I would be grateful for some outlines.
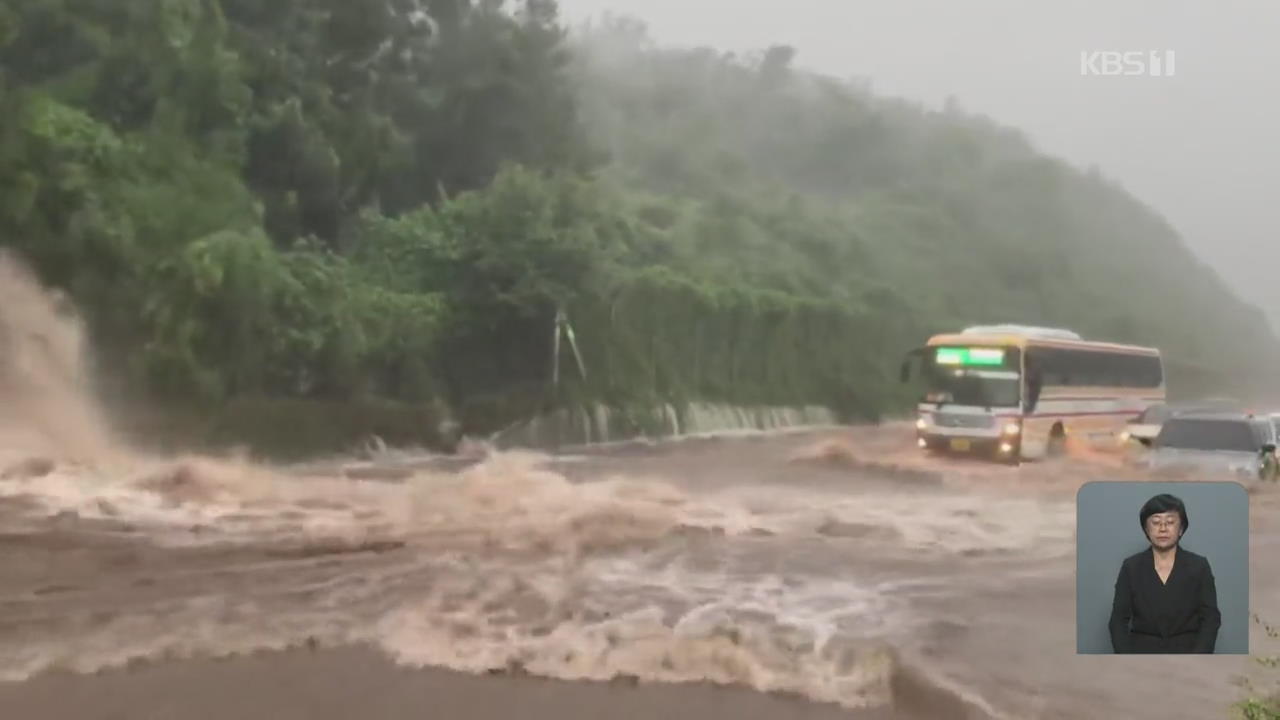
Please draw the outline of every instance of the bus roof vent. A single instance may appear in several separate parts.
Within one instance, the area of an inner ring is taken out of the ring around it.
[[[1002,325],[975,326],[964,329],[961,334],[973,335],[984,334],[1000,334],[1049,339],[1082,340],[1081,336],[1076,332],[1063,329],[1006,324]]]

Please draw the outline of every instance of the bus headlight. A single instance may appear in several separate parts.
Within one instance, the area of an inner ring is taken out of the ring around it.
[[[926,429],[927,425],[926,419],[922,416],[917,419],[916,426],[917,430],[922,430]]]
[[[1008,442],[1002,442],[999,447],[1001,453],[1006,454],[1012,453],[1013,449],[1013,445]]]
[[[1020,433],[1021,427],[1020,423],[1014,422],[1010,422],[1005,425],[1003,430],[1005,435],[1016,435]]]

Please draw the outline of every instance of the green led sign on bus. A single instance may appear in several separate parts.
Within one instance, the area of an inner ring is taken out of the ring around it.
[[[1001,349],[983,348],[938,348],[935,357],[936,363],[940,365],[963,366],[1003,366],[1005,357],[1005,351]]]

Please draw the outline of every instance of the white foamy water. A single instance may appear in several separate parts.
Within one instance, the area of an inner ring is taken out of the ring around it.
[[[405,544],[402,558],[355,565],[350,575],[282,563],[272,581],[237,596],[212,585],[184,597],[168,597],[109,610],[82,606],[38,612],[0,650],[0,678],[15,681],[53,667],[89,672],[142,659],[230,654],[300,645],[372,643],[403,664],[481,672],[512,669],[565,680],[605,680],[625,675],[647,681],[731,683],[856,707],[889,703],[892,678],[900,669],[897,644],[924,623],[910,610],[912,594],[938,592],[942,582],[861,574],[842,560],[847,545],[930,556],[1021,550],[1070,536],[1069,513],[1014,500],[989,502],[941,493],[912,498],[874,492],[850,495],[791,488],[739,488],[699,495],[668,481],[620,476],[576,484],[547,468],[548,457],[530,453],[499,453],[461,473],[421,473],[398,483],[356,483],[343,479],[286,475],[243,464],[218,461],[145,462],[119,479],[69,466],[40,477],[0,482],[0,493],[25,498],[35,516],[74,513],[81,518],[126,521],[151,542],[189,547],[301,545],[393,539]]]
[[[886,702],[892,663],[886,647],[874,639],[897,611],[879,589],[850,581],[810,580],[788,583],[777,577],[738,578],[727,568],[708,572],[691,569],[678,562],[656,569],[634,559],[616,558],[586,562],[566,585],[553,583],[536,597],[497,603],[506,608],[534,608],[533,617],[521,618],[519,609],[496,614],[478,611],[496,600],[493,593],[519,595],[532,589],[524,579],[495,580],[481,591],[465,585],[455,591],[468,599],[459,603],[456,596],[424,598],[389,615],[381,625],[379,642],[401,662],[481,671],[514,667],[541,675],[569,680],[605,680],[620,676],[667,682],[709,681],[800,693],[812,698],[856,707]],[[570,598],[561,595],[567,586],[573,588]]]
[[[140,463],[122,478],[74,467],[55,469],[42,477],[0,480],[0,497],[23,498],[38,516],[72,513],[81,518],[118,520],[161,531],[201,530],[183,543],[378,536],[411,540],[424,536],[483,537],[487,542],[508,548],[537,547],[564,552],[614,547],[660,538],[681,529],[700,529],[731,537],[764,535],[876,541],[907,550],[963,554],[1024,551],[1034,547],[1057,553],[1069,551],[1074,535],[1074,507],[1068,503],[941,493],[920,496],[880,491],[841,493],[772,487],[738,488],[709,495],[692,495],[670,481],[620,477],[575,484],[545,466],[552,458],[534,453],[500,453],[458,474],[417,474],[397,483],[357,482],[331,477],[297,477],[241,463],[209,460]]]
[[[19,681],[50,667],[90,672],[140,659],[175,658],[286,648],[310,640],[326,645],[367,641],[380,647],[401,663],[478,672],[510,668],[567,680],[606,680],[620,675],[665,682],[709,681],[791,692],[855,707],[886,702],[894,665],[886,639],[908,622],[903,606],[891,600],[889,585],[818,576],[781,576],[751,571],[750,558],[713,555],[698,562],[683,553],[652,554],[637,550],[589,557],[548,555],[511,557],[436,549],[389,565],[358,568],[358,575],[317,575],[302,568],[259,568],[273,578],[240,594],[171,597],[119,606],[78,607],[46,615],[37,611],[0,648],[0,680]]]
[[[576,458],[577,481],[552,470],[545,455],[499,452],[463,472],[415,472],[395,482],[358,482],[314,469],[287,472],[242,461],[144,456],[114,442],[92,400],[80,361],[83,350],[74,323],[29,280],[0,257],[0,450],[0,524],[13,546],[0,549],[0,583],[0,680],[19,682],[54,667],[87,673],[143,660],[215,656],[310,645],[371,644],[402,664],[472,671],[515,670],[569,680],[604,680],[622,676],[661,682],[711,681],[786,692],[856,707],[896,702],[894,680],[909,674],[929,694],[942,689],[960,706],[1002,717],[984,698],[1021,679],[1047,717],[1067,717],[1081,698],[1079,682],[1051,695],[1061,649],[1035,640],[1037,624],[1060,631],[1072,620],[1040,609],[1061,601],[1075,523],[1069,490],[1108,464],[1059,464],[1021,469],[969,465],[962,469],[921,457],[897,428],[867,430],[793,453],[761,443],[735,446],[684,463],[676,452],[660,474],[591,472],[591,457]],[[1000,597],[1004,613],[1027,612],[1012,658],[986,637],[1008,629],[981,618],[983,592]],[[928,655],[967,647],[975,656],[949,659],[969,685],[956,685]],[[814,462],[841,474],[840,483],[818,488],[788,481],[820,476]],[[1144,675],[1132,673],[1115,681],[1127,687]],[[1027,681],[1025,665],[1039,663],[1038,675]],[[970,622],[986,628],[967,637]],[[725,476],[705,485],[702,474]]]
[[[1050,502],[1028,499],[942,493],[916,494],[868,491],[854,493],[785,491],[777,488],[743,488],[721,496],[748,510],[752,525],[783,535],[799,535],[810,531],[836,538],[865,538],[909,550],[949,554],[974,554],[1039,550],[1041,555],[1073,553],[1075,522],[1074,504],[1066,502]]]

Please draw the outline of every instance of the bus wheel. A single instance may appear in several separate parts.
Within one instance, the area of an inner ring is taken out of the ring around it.
[[[1046,456],[1052,458],[1064,456],[1066,452],[1066,438],[1064,429],[1059,423],[1052,428],[1048,441],[1046,452]]]

